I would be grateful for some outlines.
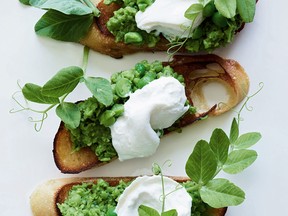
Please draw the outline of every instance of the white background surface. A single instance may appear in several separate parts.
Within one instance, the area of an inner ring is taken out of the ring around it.
[[[52,111],[45,122],[41,132],[35,132],[33,124],[28,121],[29,113],[23,112],[9,115],[9,110],[17,107],[11,97],[14,92],[18,90],[17,79],[23,85],[27,82],[33,82],[41,85],[51,77],[61,68],[72,65],[81,65],[82,51],[82,45],[58,42],[50,39],[37,37],[33,30],[34,25],[43,12],[37,9],[23,6],[16,0],[1,0],[0,14],[1,18],[0,51],[1,58],[0,111],[1,128],[0,145],[0,164],[1,168],[0,189],[0,215],[31,215],[29,204],[29,196],[36,185],[48,179],[62,177],[69,177],[70,175],[61,174],[55,166],[52,156],[52,147],[53,139],[58,127],[59,121]],[[265,87],[257,96],[252,99],[249,105],[253,107],[253,112],[243,112],[244,121],[241,125],[241,132],[258,131],[262,133],[263,138],[254,148],[258,151],[259,156],[255,163],[240,175],[228,176],[230,180],[240,186],[246,193],[246,200],[242,205],[229,208],[227,216],[257,216],[288,215],[287,203],[288,161],[287,123],[288,117],[287,107],[288,85],[288,46],[287,37],[288,33],[287,14],[288,2],[283,0],[276,0],[270,1],[260,0],[257,6],[256,16],[254,22],[248,25],[236,38],[233,44],[216,52],[223,57],[235,59],[245,68],[250,77],[251,85],[251,93],[257,91],[259,82],[264,82]],[[216,126],[228,131],[231,120],[235,113],[229,113],[195,124],[184,129],[182,134],[173,134],[163,139],[159,149],[155,155],[146,159],[136,159],[122,163],[116,161],[106,166],[82,173],[81,176],[118,176],[150,173],[151,163],[156,162],[161,164],[169,158],[173,163],[172,167],[163,169],[167,175],[185,175],[184,167],[186,160],[197,140],[209,138],[211,133]],[[140,59],[164,59],[166,55],[152,54],[139,54],[126,57],[120,61],[92,52],[90,56],[88,74],[110,77],[111,72],[129,68]],[[86,89],[82,86],[69,99],[73,101],[85,98],[89,95]]]

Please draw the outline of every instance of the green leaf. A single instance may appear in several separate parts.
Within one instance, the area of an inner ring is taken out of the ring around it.
[[[205,6],[212,1],[214,0],[203,0],[203,5]]]
[[[87,34],[93,22],[93,14],[84,15],[80,16],[76,15],[67,15],[57,11],[53,10],[48,10],[35,25],[35,31],[38,35],[42,36],[46,36],[57,40],[73,42],[77,42]]]
[[[242,134],[234,143],[234,147],[237,149],[243,149],[248,148],[252,146],[258,142],[261,138],[262,137],[260,133],[258,132],[250,132],[248,133]]]
[[[98,101],[106,106],[108,106],[112,104],[113,100],[113,95],[112,88],[110,83],[107,79],[100,77],[86,77],[85,79],[85,83],[88,88],[92,93],[93,95]]]
[[[230,141],[225,132],[221,129],[215,129],[212,134],[211,138],[210,139],[210,146],[216,157],[218,161],[221,165],[225,163],[227,159],[228,155],[229,145],[230,145]]]
[[[29,0],[19,0],[22,4],[29,5],[30,5]]]
[[[187,161],[185,169],[188,176],[195,182],[203,184],[207,183],[208,181],[212,179],[216,171],[217,167],[217,161],[215,156],[209,145],[206,141],[202,140],[201,140],[199,141],[198,141],[192,153],[189,157]]]
[[[47,96],[56,97],[60,97],[64,95],[73,91],[78,84],[84,73],[82,69],[79,67],[73,66],[69,66],[71,67],[64,68],[62,69],[46,83],[43,87],[42,94]]]
[[[228,206],[233,206],[241,204],[244,201],[245,197],[245,193],[238,187],[226,179],[222,179],[221,178],[217,179],[214,179],[210,181],[204,186],[200,189],[200,195],[203,201],[213,208],[220,208]]]
[[[230,130],[230,142],[233,143],[238,139],[239,133],[239,126],[235,118],[233,118],[233,119]]]
[[[257,158],[257,152],[253,150],[241,149],[242,150],[237,150],[233,151],[230,153],[226,162],[223,167],[223,171],[230,174],[236,174],[242,171],[246,168],[250,166]]]
[[[60,102],[58,98],[54,97],[52,97],[46,96],[42,94],[42,87],[39,86],[31,83],[27,83],[22,89],[22,92],[25,98],[30,101],[43,104],[56,104]]]
[[[220,14],[227,18],[231,18],[235,16],[236,14],[236,9],[237,5],[236,0],[216,0],[214,1],[216,9],[218,10]]]
[[[173,209],[162,213],[161,216],[178,216],[178,214],[176,210],[177,209]]]
[[[184,16],[188,19],[192,20],[196,19],[196,18],[203,10],[203,5],[200,3],[195,3],[197,4],[192,4],[185,12]]]
[[[78,127],[80,123],[81,115],[80,111],[77,105],[73,103],[64,102],[64,103],[59,104],[56,109],[56,113],[59,118],[66,124],[71,128],[74,129]]]
[[[237,0],[237,8],[240,15],[244,22],[252,22],[254,18],[255,14],[256,6],[256,0]]]
[[[144,205],[140,205],[138,209],[139,216],[160,216],[160,214],[154,209],[150,207]]]
[[[93,12],[92,11],[89,7],[82,3],[76,0],[60,0],[62,1],[56,0],[30,0],[30,5],[43,9],[51,9],[56,10],[65,14],[70,15],[85,15],[90,14]]]

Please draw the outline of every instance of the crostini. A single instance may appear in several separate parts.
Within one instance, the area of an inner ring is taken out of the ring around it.
[[[193,112],[188,111],[172,125],[162,131],[158,136],[164,135],[174,130],[178,130],[187,125],[191,124],[196,121],[208,116],[214,116],[219,115],[229,110],[235,106],[247,95],[249,87],[249,80],[247,75],[241,65],[234,60],[224,59],[215,55],[187,56],[176,55],[172,62],[163,62],[159,67],[173,69],[178,75],[173,76],[181,76],[185,84],[185,93],[191,107],[193,107]],[[66,173],[78,173],[93,167],[101,166],[119,157],[112,144],[113,142],[112,138],[99,140],[96,133],[101,134],[107,133],[110,136],[111,131],[109,127],[105,127],[101,124],[101,120],[97,122],[86,116],[93,115],[93,113],[99,112],[99,108],[96,106],[93,111],[82,111],[82,117],[88,119],[89,123],[81,125],[73,131],[62,122],[54,139],[53,153],[55,162],[61,172]],[[214,82],[219,83],[225,87],[228,97],[227,101],[218,101],[211,105],[205,99],[205,95],[203,91],[204,87]],[[85,130],[90,127],[95,128],[90,134],[86,134]],[[90,107],[96,105],[92,99],[86,103]],[[118,73],[123,79],[123,73],[128,76],[126,71]],[[79,102],[79,107],[84,106],[83,102]],[[89,125],[92,121],[93,126]],[[101,145],[100,149],[96,148]],[[160,109],[157,113],[161,113]],[[86,141],[87,145],[83,145]],[[127,99],[130,97],[127,94]]]
[[[102,209],[102,214],[99,210],[98,215],[117,215],[115,214],[108,214],[109,208],[112,213],[115,208],[119,199],[119,196],[123,191],[136,177],[112,177],[92,178],[79,178],[67,178],[50,180],[38,186],[32,194],[30,198],[30,203],[33,215],[36,216],[58,216],[63,215],[60,210],[62,203],[63,207],[62,211],[66,211],[68,205],[63,204],[69,197],[69,193],[73,187],[78,187],[91,188],[94,183],[95,186],[98,182],[101,186],[102,185],[101,189],[96,196],[102,197],[103,194],[109,195],[103,197],[100,202],[95,201],[94,208]],[[194,203],[194,214],[197,211],[202,215],[206,214],[212,216],[224,216],[227,210],[227,207],[221,208],[213,208],[202,202],[201,201],[197,203],[195,198]],[[189,181],[189,178],[183,177],[169,177],[181,184],[182,183]],[[78,195],[76,195],[78,199],[85,200],[85,195],[81,197]],[[76,215],[78,210],[74,209],[74,215]],[[111,188],[115,191],[111,194]],[[110,200],[108,205],[107,197]],[[79,193],[83,195],[85,192],[82,190],[83,193]],[[146,188],[148,192],[150,188]],[[109,192],[108,189],[109,187],[111,187]],[[70,208],[73,210],[73,207]],[[159,199],[155,201],[159,201]]]
[[[205,1],[191,0],[187,1],[157,0],[138,1],[128,0],[98,0],[68,1],[63,4],[62,0],[45,1],[31,0],[20,0],[22,3],[43,9],[48,10],[35,25],[35,30],[38,35],[50,37],[57,40],[79,42],[99,52],[116,58],[120,58],[124,55],[137,52],[146,51],[167,51],[171,54],[179,51],[196,53],[200,51],[211,51],[232,42],[235,34],[243,28],[245,23],[252,22],[255,14],[256,0],[250,0],[243,2],[239,0],[232,2],[228,4],[223,1]]]

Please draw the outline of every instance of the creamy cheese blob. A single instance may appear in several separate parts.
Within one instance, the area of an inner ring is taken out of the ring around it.
[[[177,37],[184,38],[189,36],[189,30],[186,29],[192,25],[192,21],[188,19],[184,16],[185,11],[194,3],[199,3],[199,0],[156,0],[153,4],[146,8],[145,12],[137,11],[135,18],[138,28],[144,30],[149,33],[155,30],[157,34],[161,33],[165,36],[171,38]],[[194,22],[192,30],[199,26],[204,19],[203,18],[202,14]]]
[[[135,91],[124,105],[124,112],[122,116],[117,119],[115,123],[111,127],[112,143],[118,155],[120,161],[140,157],[146,157],[154,154],[160,142],[160,139],[154,129],[163,129],[169,127],[188,110],[188,106],[185,106],[186,98],[184,86],[176,79],[172,77],[162,77],[151,82],[142,88]]]
[[[135,179],[124,191],[120,196],[115,211],[118,216],[138,216],[138,209],[140,205],[144,205],[156,209],[160,214],[162,209],[162,191],[161,176],[143,176]],[[166,197],[165,203],[165,207],[164,211],[175,209],[177,210],[179,216],[191,216],[192,199],[186,190],[180,184],[173,180],[167,177],[164,177],[164,186]]]

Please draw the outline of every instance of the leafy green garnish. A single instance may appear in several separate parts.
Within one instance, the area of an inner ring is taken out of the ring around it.
[[[229,146],[230,144],[229,139],[226,134],[222,129],[218,129],[218,128],[213,131],[213,132],[209,142],[211,150],[212,150],[218,162],[218,164],[216,165],[220,166],[224,164],[227,159],[228,155]]]
[[[200,189],[200,195],[203,201],[211,206],[211,207],[218,208],[229,206],[239,205],[240,204],[244,201],[245,197],[245,193],[238,187],[226,179],[218,178],[220,179],[214,179],[210,181]]]
[[[68,15],[83,15],[92,14],[92,12],[93,12],[91,8],[85,5],[79,1],[75,0],[60,0],[62,1],[56,0],[30,0],[29,2],[31,6],[33,6],[42,9],[52,9]]]
[[[227,18],[231,18],[235,16],[236,15],[236,11],[237,5],[236,0],[216,0],[214,1],[216,9],[218,10],[220,14]],[[241,1],[243,0],[239,0]]]
[[[229,139],[230,137],[230,142],[233,143],[238,139],[239,133],[239,128],[238,123],[236,119],[237,118],[233,118],[233,119],[230,130],[230,134]]]
[[[210,206],[216,208],[237,205],[241,204],[245,198],[245,193],[237,186],[226,179],[215,178],[220,171],[223,171],[229,174],[236,174],[241,172],[252,164],[257,159],[257,152],[248,148],[257,143],[261,138],[261,134],[258,132],[253,132],[245,133],[239,136],[239,129],[240,115],[242,111],[247,104],[249,100],[261,90],[263,86],[252,96],[247,97],[238,114],[237,118],[233,119],[230,129],[230,134],[229,139],[227,134],[221,129],[215,128],[212,134],[209,143],[204,140],[200,140],[195,146],[193,151],[189,157],[186,164],[186,173],[192,180],[194,186],[190,188],[186,188],[188,192],[195,191],[199,193],[202,200]]]
[[[138,209],[139,216],[160,216],[160,214],[154,209],[150,207],[144,205],[140,205]]]
[[[203,4],[197,3],[196,4],[192,4],[185,12],[184,16],[188,19],[193,20],[195,20],[203,10],[204,7]]]
[[[74,15],[67,15],[55,10],[48,10],[42,17],[35,25],[35,31],[38,35],[50,37],[57,40],[73,42],[78,42],[83,36],[87,34],[93,22],[93,14],[81,15],[82,16]]]
[[[73,66],[65,68],[62,69],[58,72],[44,85],[42,89],[42,93],[47,96],[56,97],[60,97],[73,91],[76,87],[83,76],[84,74],[83,70],[79,67]]]
[[[19,0],[22,4],[29,5],[30,5],[29,0]]]
[[[63,102],[57,106],[56,111],[57,116],[60,117],[63,122],[68,125],[72,128],[77,128],[79,125],[81,116],[80,111],[77,105],[73,103]]]
[[[237,149],[243,149],[248,148],[252,146],[258,142],[261,138],[261,134],[257,132],[251,132],[243,134],[234,142],[234,147]]]
[[[256,151],[252,150],[244,149],[240,149],[242,150],[235,150],[230,153],[227,160],[223,166],[223,171],[230,174],[234,174],[238,173],[242,171],[246,168],[248,167],[256,160],[257,156],[257,155]]]
[[[58,98],[59,97],[53,97],[44,95],[42,92],[42,87],[32,83],[28,83],[23,87],[22,92],[23,94],[26,99],[33,102],[43,104],[53,104],[58,103],[60,102]]]
[[[35,26],[35,31],[38,35],[45,36],[58,40],[65,41],[73,42],[77,42],[87,34],[90,28],[93,23],[93,18],[99,16],[100,12],[93,3],[89,0],[84,0],[82,1],[76,0],[21,0],[19,1],[24,4],[33,6],[41,9],[48,10],[40,19]]]
[[[86,78],[85,79],[85,83],[87,87],[92,93],[93,95],[98,101],[106,106],[108,106],[112,104],[113,100],[113,94],[110,82],[106,79],[101,77],[88,77]]]
[[[164,179],[164,178],[161,167],[156,163],[153,163],[152,167],[152,171],[154,174],[155,175],[160,175],[161,178],[162,192],[161,198],[162,204],[161,214],[157,213],[159,212],[153,208],[148,206],[142,205],[139,206],[138,211],[139,216],[177,216],[178,214],[176,209],[172,209],[167,211],[164,211],[165,207],[165,204],[166,196],[172,193],[173,193],[173,191],[168,194],[165,194]],[[164,164],[167,162],[169,162],[170,161],[166,161]],[[176,187],[175,192],[177,189]]]
[[[154,209],[150,207],[144,205],[140,205],[138,209],[139,216],[177,216],[178,214],[176,210],[174,209],[164,212],[163,212],[160,214]]]
[[[237,7],[238,11],[244,22],[252,22],[254,18],[255,14],[256,6],[256,0],[237,0]]]
[[[74,129],[78,127],[80,123],[81,114],[78,106],[73,103],[65,102],[65,98],[73,91],[82,80],[84,80],[87,88],[91,91],[97,102],[105,106],[109,106],[113,100],[113,95],[112,88],[110,83],[107,79],[100,77],[85,77],[86,68],[86,64],[88,57],[89,50],[85,46],[84,51],[83,65],[84,65],[83,69],[77,66],[72,66],[64,68],[59,71],[47,82],[42,86],[31,83],[27,83],[22,89],[22,93],[25,99],[32,102],[42,104],[51,104],[48,108],[41,111],[32,109],[24,106],[20,103],[13,97],[14,99],[23,109],[18,111],[29,110],[38,113],[42,113],[42,118],[40,120],[32,121],[36,123],[41,122],[40,129],[35,130],[40,130],[42,126],[44,120],[47,116],[47,112],[57,105],[56,113],[60,118],[69,128]]]
[[[206,183],[213,178],[217,168],[217,161],[215,156],[209,145],[206,141],[202,140],[200,140],[196,145],[186,164],[186,167],[185,167],[187,175],[196,182],[196,183],[201,185]]]

